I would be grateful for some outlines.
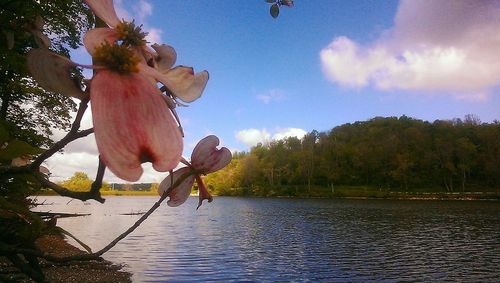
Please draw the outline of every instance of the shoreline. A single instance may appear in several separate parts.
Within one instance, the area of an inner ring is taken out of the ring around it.
[[[84,283],[99,282],[105,283],[109,282],[124,283],[132,282],[131,278],[132,274],[123,270],[123,265],[118,264],[105,260],[101,256],[100,260],[79,261],[75,261],[64,263],[54,263],[41,259],[40,264],[48,282],[80,282]],[[47,235],[40,238],[36,241],[36,245],[43,251],[52,255],[61,257],[86,253],[71,244],[63,237],[58,235]],[[11,265],[9,261],[0,256],[0,279],[10,282],[34,282],[32,280],[18,270],[18,269]]]
[[[320,194],[314,193],[310,195],[280,195],[276,194],[268,195],[219,195],[213,194],[214,197],[239,197],[262,198],[278,198],[301,199],[365,199],[408,200],[447,200],[470,201],[500,201],[500,192],[389,192],[370,190],[365,191],[357,191],[353,193],[344,191],[331,193]],[[159,195],[156,193],[133,193],[129,194],[123,191],[117,194],[113,193],[102,194],[103,197],[112,197],[145,196],[150,197]],[[32,196],[57,196],[59,195],[50,193],[46,194],[41,193]],[[192,194],[189,196],[193,197],[198,196],[197,194]]]

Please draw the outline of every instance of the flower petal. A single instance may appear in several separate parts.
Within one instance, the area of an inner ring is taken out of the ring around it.
[[[51,174],[50,170],[46,167],[44,166],[40,166],[39,168],[39,172],[46,175],[50,175]]]
[[[17,157],[11,160],[11,166],[18,167],[24,166],[30,164],[31,164],[32,155],[24,155],[20,157]]]
[[[188,103],[192,102],[200,97],[205,88],[209,78],[209,73],[206,71],[201,72],[193,75],[193,68],[183,66],[179,66],[172,69],[164,75],[167,77],[162,81],[161,79],[160,82],[164,83],[173,93],[177,97],[183,101]]]
[[[178,66],[163,74],[152,68],[146,69],[141,71],[154,78],[158,81],[162,83],[171,91],[173,95],[185,102],[191,102],[200,97],[209,79],[209,75],[207,71],[199,72],[195,76],[192,67]]]
[[[62,94],[66,96],[73,97],[80,99],[83,99],[86,95],[71,75],[70,70],[78,65],[67,58],[52,52],[47,49],[31,49],[27,55],[27,65],[33,77],[41,86],[47,90]]]
[[[183,147],[183,143],[181,133],[175,120],[163,99],[160,91],[144,77],[137,73],[123,75],[107,70],[102,70],[97,73],[92,80],[90,93],[95,135],[97,145],[102,158],[107,167],[117,176],[128,181],[137,181],[142,174],[143,170],[140,164],[146,161],[152,162],[155,170],[163,172],[171,170],[176,167],[180,160]]]
[[[169,200],[167,201],[167,205],[174,207],[178,206],[182,204],[186,201],[190,194],[194,183],[195,177],[194,175],[189,175],[176,187],[170,192],[169,196]],[[159,187],[158,192],[160,196],[169,189],[172,184],[172,178],[174,184],[178,181],[180,177],[191,172],[191,169],[187,167],[183,167],[173,173],[173,176],[169,175],[161,182]]]
[[[177,55],[174,48],[168,45],[164,44],[160,45],[154,43],[151,47],[157,52],[157,55],[155,59],[156,65],[156,67],[160,73],[165,73],[172,68],[172,67],[175,63],[177,58]]]
[[[140,59],[142,63],[147,65],[153,67],[154,63],[151,63],[155,60],[153,58],[156,54],[156,52],[151,48],[145,45],[143,46],[131,46],[132,49],[136,55]]]
[[[84,0],[86,4],[90,7],[95,14],[107,24],[112,27],[115,27],[120,21],[118,17],[114,8],[113,1],[114,0]]]
[[[92,55],[94,54],[96,48],[100,46],[106,42],[112,45],[118,40],[118,33],[114,29],[108,28],[96,28],[86,32],[84,36],[83,41],[84,45],[88,52]]]
[[[191,162],[194,168],[201,171],[205,174],[211,173],[219,170],[223,168],[231,162],[232,156],[231,152],[227,148],[223,147],[219,149],[215,148],[219,145],[219,138],[213,135],[210,135],[201,140],[196,146],[193,151],[191,157]]]
[[[209,203],[213,201],[213,198],[206,188],[206,187],[203,181],[199,175],[196,176],[196,181],[198,185],[199,193],[199,201],[198,205],[196,209],[198,209],[202,204],[203,200],[207,199]]]

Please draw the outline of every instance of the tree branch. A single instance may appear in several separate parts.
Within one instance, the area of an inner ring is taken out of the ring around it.
[[[88,96],[80,102],[78,111],[74,121],[70,130],[61,140],[57,142],[53,145],[47,150],[41,154],[35,159],[31,165],[32,170],[36,172],[43,161],[44,161],[63,148],[69,143],[75,140],[86,136],[93,133],[93,128],[78,132],[82,118],[88,106],[89,98]]]
[[[70,198],[78,199],[84,201],[92,199],[97,201],[101,203],[105,203],[105,199],[101,197],[99,190],[95,191],[89,190],[91,191],[83,192],[73,191],[69,190],[50,181],[46,178],[44,174],[40,173],[35,173],[36,177],[41,184],[43,186],[51,189],[61,196],[72,197]]]
[[[6,245],[0,242],[0,254],[15,254],[19,253],[27,255],[31,255],[54,262],[62,262],[90,260],[98,259],[101,255],[108,251],[142,224],[161,204],[169,195],[172,191],[175,188],[191,175],[196,174],[193,170],[184,174],[164,192],[158,201],[127,230],[121,234],[102,249],[94,253],[70,256],[66,257],[57,257],[42,252],[38,250],[17,248],[9,245]],[[50,183],[62,189],[64,189],[54,184],[47,180]],[[74,193],[78,193],[82,194],[82,192],[72,192]]]
[[[42,162],[50,157],[55,153],[63,148],[69,143],[75,140],[89,135],[93,133],[93,127],[85,130],[80,131],[74,134],[70,137],[66,136],[46,151],[41,154],[38,158],[36,158],[34,162],[28,165],[24,166],[16,166],[6,165],[0,166],[0,174],[13,173],[19,173],[38,172],[40,166]]]
[[[102,187],[102,183],[106,167],[106,166],[100,157],[99,155],[99,163],[97,172],[95,180],[92,184],[90,189],[90,193],[95,193],[93,194],[99,193],[100,195],[100,188]]]

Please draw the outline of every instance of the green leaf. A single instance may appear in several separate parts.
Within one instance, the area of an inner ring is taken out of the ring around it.
[[[273,18],[277,18],[279,14],[279,8],[278,3],[277,5],[276,3],[272,5],[270,9],[270,13]]]
[[[20,157],[24,155],[34,155],[42,153],[44,151],[43,149],[34,147],[27,143],[23,141],[15,140],[11,140],[8,144],[6,148],[0,151],[0,160],[6,161],[11,160],[17,157]]]

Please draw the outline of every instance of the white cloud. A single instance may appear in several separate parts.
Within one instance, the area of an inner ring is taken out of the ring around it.
[[[280,101],[284,99],[285,99],[286,96],[284,91],[277,89],[274,89],[261,93],[257,95],[257,99],[261,101],[265,104],[268,104],[273,101]]]
[[[271,136],[267,131],[266,129],[259,130],[257,129],[246,129],[238,132],[237,132],[235,136],[237,140],[238,140],[249,146],[254,146],[258,144],[259,143],[263,143],[268,142]]]
[[[162,42],[161,35],[163,31],[161,29],[155,28],[150,28],[145,30],[148,33],[146,37],[146,41],[152,44],[156,43],[160,43]]]
[[[168,172],[159,172],[153,169],[151,163],[145,163],[141,166],[143,166],[144,172],[141,178],[138,182],[139,183],[160,183],[168,174]],[[119,179],[113,175],[109,172],[109,175],[113,177],[118,181],[116,182],[125,183],[125,181]]]
[[[91,134],[86,137],[78,139],[68,144],[64,149],[66,152],[79,153],[83,152],[93,154],[97,156],[98,153],[93,134]],[[92,120],[92,115],[90,110],[91,106],[89,105],[86,112],[84,114],[80,123],[80,130],[88,129],[93,127]],[[53,134],[51,138],[56,141],[62,139],[68,133],[54,128]],[[71,114],[71,121],[74,121],[76,115],[76,111]],[[79,100],[74,100],[78,105]]]
[[[285,128],[277,131],[273,136],[273,140],[279,140],[284,139],[290,137],[296,137],[300,139],[304,137],[307,133],[305,130],[298,128]]]
[[[500,5],[494,1],[485,1],[465,0],[461,1],[447,0],[435,1],[431,0],[411,1],[400,1],[395,20],[395,25],[374,42],[365,46],[359,44],[344,36],[337,37],[319,53],[323,71],[327,79],[344,86],[355,87],[363,87],[371,85],[383,90],[396,89],[408,90],[441,91],[455,94],[457,98],[472,100],[485,100],[489,89],[500,84],[500,37],[497,32],[500,28]]]
[[[142,0],[140,0],[135,6],[135,8],[137,15],[139,21],[143,22],[145,18],[146,17],[151,15],[153,11],[153,7],[149,2]]]
[[[275,130],[273,134],[269,133],[266,129],[256,129],[253,128],[249,129],[245,129],[238,132],[235,134],[236,139],[250,147],[258,144],[259,143],[265,144],[273,140],[279,140],[284,139],[288,137],[296,137],[300,139],[307,133],[305,130],[298,128],[280,128]]]
[[[123,0],[115,0],[114,4],[115,10],[119,19],[123,19],[127,21],[131,21],[133,17],[130,15],[124,6]]]
[[[66,152],[64,153],[57,153],[47,160],[45,164],[52,173],[51,180],[57,182],[70,178],[76,172],[85,172],[90,178],[94,178],[98,167],[98,154],[94,154],[86,152]],[[144,163],[143,165],[144,172],[140,179],[137,183],[159,183],[168,174],[165,172],[158,172],[153,169],[151,163]],[[127,183],[127,182],[115,176],[107,169],[104,178],[105,182]]]
[[[52,173],[53,174],[52,179],[54,181],[60,181],[66,179],[70,177],[76,172],[84,172],[92,178],[96,174],[98,159],[97,155],[84,152],[73,153],[67,152],[65,153],[56,153],[50,158],[46,161],[47,166]]]
[[[142,31],[149,33],[147,34],[146,39],[150,44],[157,43],[162,43],[161,36],[162,32],[163,33],[162,29],[154,27],[149,26],[147,18],[153,14],[154,9],[153,5],[149,2],[144,0],[139,1],[132,6],[134,13],[130,14],[126,9],[123,0],[119,0],[115,2],[115,9],[117,14],[120,19],[124,19],[127,21],[131,21],[135,19],[135,23],[138,25],[143,25]]]
[[[64,152],[71,153],[83,153],[90,154],[96,156],[98,156],[98,152],[96,142],[95,144],[95,139],[93,134],[91,134],[83,138],[78,139],[70,143],[64,148]]]

